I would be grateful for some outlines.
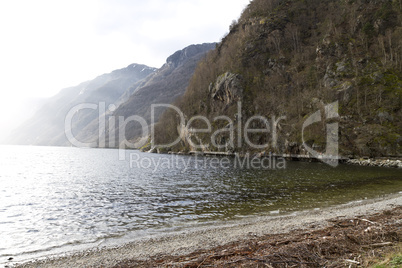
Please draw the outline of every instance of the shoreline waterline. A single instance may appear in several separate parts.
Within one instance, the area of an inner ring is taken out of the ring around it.
[[[207,249],[237,241],[242,241],[268,234],[276,234],[289,232],[298,229],[305,229],[310,227],[321,228],[328,226],[328,220],[335,218],[346,218],[369,215],[400,206],[402,206],[402,191],[401,193],[388,195],[381,198],[355,201],[340,205],[318,209],[314,209],[295,212],[287,215],[275,216],[252,216],[242,219],[214,225],[213,227],[209,226],[204,226],[186,229],[175,232],[164,234],[160,234],[138,240],[134,242],[123,244],[119,246],[111,247],[94,248],[89,250],[72,253],[65,253],[64,256],[55,256],[51,258],[18,264],[11,262],[7,264],[19,267],[65,267],[94,266],[111,267],[124,260],[136,259],[143,260],[160,255],[180,255],[187,254],[202,249]]]

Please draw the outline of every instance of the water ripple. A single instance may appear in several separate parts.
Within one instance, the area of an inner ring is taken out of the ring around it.
[[[129,161],[118,161],[118,150],[83,150],[71,148],[36,147],[10,146],[1,148],[0,161],[7,169],[0,169],[0,225],[2,236],[2,246],[0,256],[19,256],[43,253],[73,245],[91,244],[117,237],[126,237],[129,233],[133,237],[143,235],[146,231],[182,226],[187,223],[234,219],[238,217],[256,214],[274,214],[306,208],[316,208],[318,203],[322,206],[373,197],[394,192],[402,187],[401,171],[394,169],[366,168],[341,166],[336,169],[315,163],[289,163],[286,170],[275,170],[271,171],[209,168],[202,165],[190,165],[184,173],[182,168],[163,170],[142,168],[130,168]],[[195,157],[177,156],[179,160],[188,163],[197,163]],[[157,160],[168,156],[160,155],[140,154],[141,156]]]

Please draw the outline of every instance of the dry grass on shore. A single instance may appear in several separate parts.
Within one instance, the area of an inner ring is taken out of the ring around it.
[[[390,253],[401,251],[402,233],[402,206],[366,217],[359,217],[347,219],[336,218],[329,221],[331,226],[323,229],[318,229],[313,226],[308,230],[298,230],[287,233],[263,236],[248,240],[231,243],[208,250],[203,250],[181,256],[171,256],[161,255],[146,261],[136,260],[121,261],[115,268],[142,267],[265,267],[370,267]],[[394,267],[392,266],[378,266],[382,267]]]

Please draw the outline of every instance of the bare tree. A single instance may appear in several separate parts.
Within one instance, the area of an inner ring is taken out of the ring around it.
[[[293,24],[289,24],[286,28],[286,32],[289,34],[293,44],[293,48],[295,52],[300,52],[300,47],[299,34],[299,30],[297,25]]]

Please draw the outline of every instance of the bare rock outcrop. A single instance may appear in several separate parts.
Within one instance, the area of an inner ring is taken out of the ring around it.
[[[243,89],[241,83],[242,78],[240,75],[227,72],[218,77],[214,84],[211,83],[209,87],[209,92],[212,99],[222,102],[226,105],[229,105],[233,103],[242,99],[243,95]]]

